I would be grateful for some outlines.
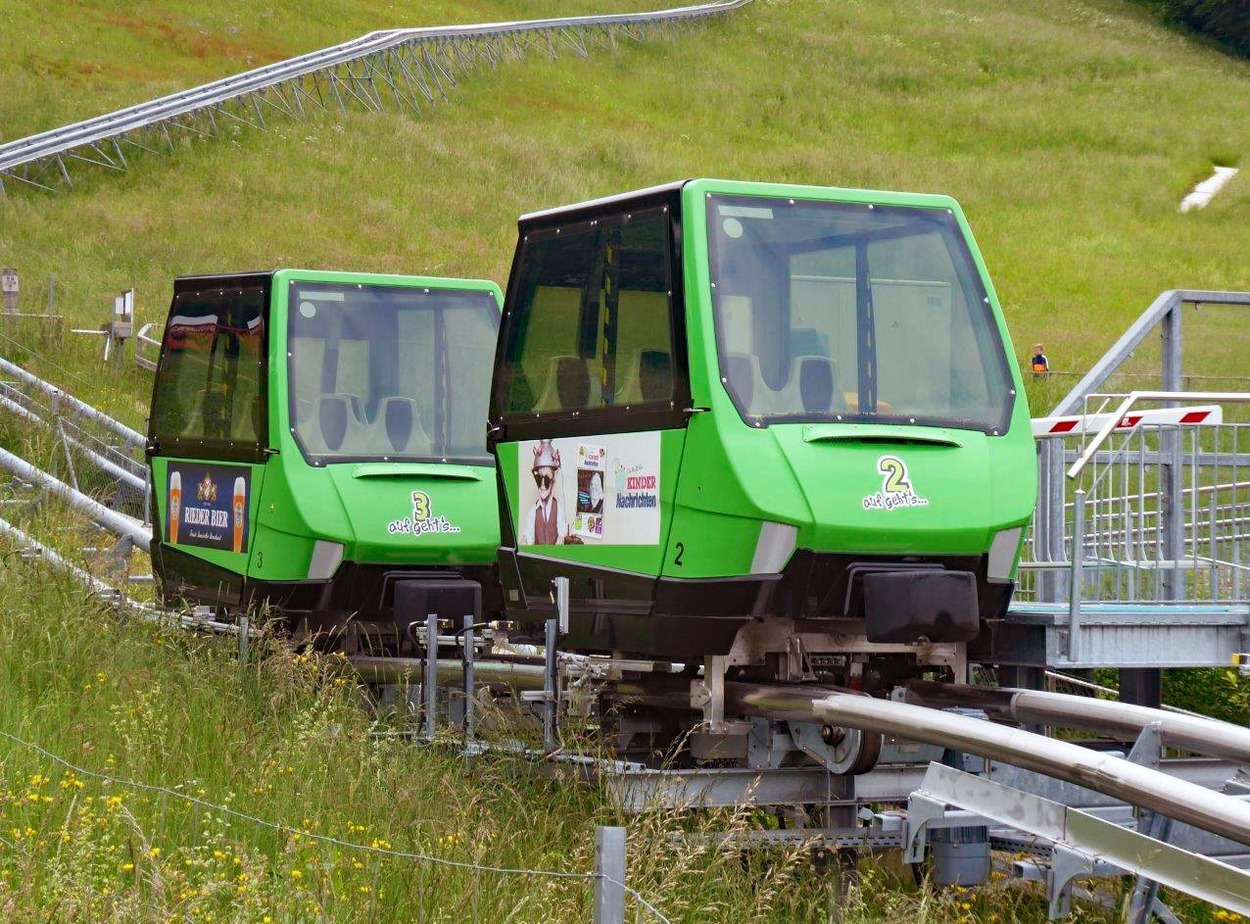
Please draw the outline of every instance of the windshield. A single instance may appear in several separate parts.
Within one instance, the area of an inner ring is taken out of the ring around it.
[[[497,305],[491,292],[374,285],[292,282],[289,303],[289,349],[290,411],[294,432],[307,458],[314,461],[422,459],[488,460],[485,443],[487,404],[498,321]]]
[[[715,195],[708,199],[709,246],[715,322],[722,381],[744,420],[757,425],[794,420],[914,423],[1003,432],[1010,417],[1013,395],[1005,353],[984,289],[955,217],[948,210]]]

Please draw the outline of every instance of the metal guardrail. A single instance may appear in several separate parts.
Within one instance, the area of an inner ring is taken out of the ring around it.
[[[729,0],[646,13],[590,16],[485,24],[376,31],[340,44],[77,123],[0,145],[0,193],[6,178],[48,190],[73,185],[69,165],[88,165],[123,172],[128,166],[123,145],[154,153],[162,146],[175,151],[175,134],[214,137],[222,131],[218,119],[264,129],[266,113],[300,119],[308,108],[326,110],[356,104],[370,111],[382,111],[386,100],[417,115],[446,97],[460,74],[521,57],[532,47],[554,58],[562,46],[585,58],[593,44],[615,49],[619,37],[642,42],[652,30],[685,24],[737,9],[751,0]]]
[[[1129,428],[1114,452],[1105,445],[1134,405],[1147,400],[1170,407],[1195,401],[1245,402],[1250,394],[1222,392],[1183,392],[1182,309],[1201,305],[1250,306],[1250,293],[1174,289],[1162,293],[1051,412],[1052,418],[1078,414],[1087,418],[1102,415],[1097,438],[1091,439],[1084,429],[1038,437],[1039,502],[1021,567],[1021,599],[1046,603],[1103,601],[1124,604],[1246,604],[1250,599],[1250,561],[1243,561],[1250,524],[1250,425],[1230,423],[1191,427],[1143,424]],[[1160,389],[1124,395],[1098,395],[1093,392],[1120,373],[1121,367],[1158,327],[1162,335]],[[1070,481],[1085,469],[1090,476],[1081,486]]]
[[[1139,426],[1128,430],[1113,450],[1104,444],[1113,431],[1107,427],[1083,447],[1056,435],[1039,440],[1041,496],[1022,564],[1022,588],[1026,599],[1055,602],[1069,600],[1188,604],[1247,603],[1250,599],[1250,424],[1221,423],[1203,426]],[[1220,395],[1229,402],[1249,402],[1250,394]],[[1161,400],[1184,399],[1184,393],[1161,392]],[[1212,392],[1190,396],[1210,401]]]

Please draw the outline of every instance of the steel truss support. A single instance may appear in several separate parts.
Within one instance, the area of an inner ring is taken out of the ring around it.
[[[1250,874],[1225,863],[1176,847],[1161,840],[1059,803],[1015,790],[985,778],[933,763],[926,773],[921,789],[912,794],[908,806],[907,863],[920,861],[927,831],[943,825],[967,826],[974,818],[1042,837],[1053,844],[1051,868],[1047,881],[1051,918],[1065,914],[1073,879],[1083,876],[1134,874],[1151,883],[1161,884],[1244,915],[1250,913]],[[1153,907],[1154,896],[1145,890],[1136,908]],[[949,816],[948,805],[964,810],[956,816]]]

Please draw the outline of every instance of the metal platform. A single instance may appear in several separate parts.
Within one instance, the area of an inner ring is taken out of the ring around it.
[[[1013,605],[995,640],[995,663],[1023,666],[1066,669],[1103,668],[1184,668],[1229,666],[1237,655],[1250,649],[1250,603],[1172,605],[1082,602],[1074,613],[1067,603],[1021,603]]]
[[[1125,668],[1226,667],[1250,648],[1250,424],[1237,422],[1250,418],[1250,394],[1183,392],[1188,370],[1184,369],[1182,325],[1208,319],[1216,309],[1234,313],[1250,307],[1250,293],[1177,290],[1162,293],[1044,420],[1054,425],[1037,432],[1040,497],[1020,568],[1017,598],[995,634],[992,659],[1001,664],[1041,668]],[[1152,337],[1161,335],[1160,367],[1152,383],[1148,373],[1120,368],[1138,351],[1149,350]],[[1187,413],[1196,402],[1223,413]],[[1152,384],[1163,391],[1137,391]]]

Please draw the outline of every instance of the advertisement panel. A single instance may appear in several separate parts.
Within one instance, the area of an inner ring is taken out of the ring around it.
[[[242,466],[192,464],[171,461],[167,475],[167,542],[172,545],[190,545],[242,553],[247,552],[250,533],[248,518],[248,505],[250,493],[250,469]]]
[[[659,431],[533,441],[521,445],[518,466],[519,499],[516,532],[521,546],[573,544],[632,545],[657,545],[660,540],[660,483],[661,443]]]

